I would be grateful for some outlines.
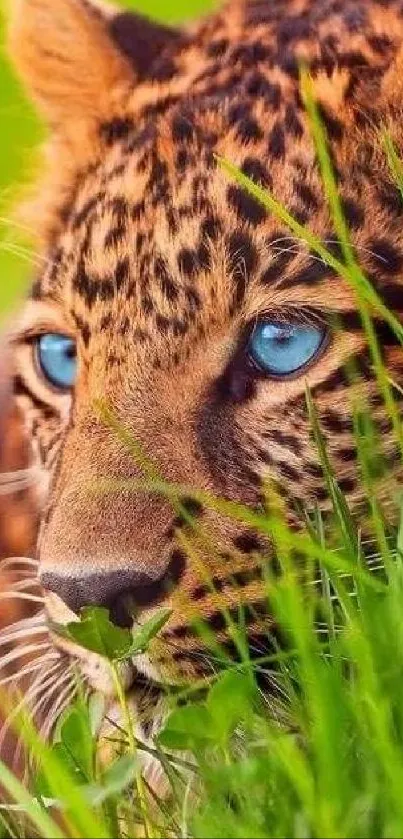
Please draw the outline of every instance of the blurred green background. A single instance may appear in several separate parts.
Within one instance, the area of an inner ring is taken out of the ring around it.
[[[26,249],[27,244],[21,231],[9,223],[11,209],[16,203],[21,185],[29,180],[35,159],[35,149],[45,135],[44,129],[24,96],[22,88],[15,76],[8,60],[4,40],[6,21],[6,6],[14,0],[0,0],[0,37],[1,41],[0,60],[0,319],[4,317],[23,293],[34,271],[31,254]],[[138,0],[114,0],[118,5],[130,8],[161,20],[173,23],[194,18],[212,8],[214,0]]]

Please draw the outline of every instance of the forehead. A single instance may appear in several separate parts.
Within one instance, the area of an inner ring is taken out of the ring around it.
[[[300,44],[315,58],[317,88],[322,99],[321,112],[330,138],[341,198],[361,262],[375,280],[400,274],[401,200],[384,163],[373,167],[374,139],[353,122],[348,97],[355,66],[351,57],[337,70],[326,65],[328,51],[319,59],[317,41],[309,37],[309,21],[302,6],[299,22],[286,15],[274,26],[273,18],[264,20],[261,13],[269,4],[255,3],[260,12],[255,21],[245,19],[236,34],[227,31],[224,19],[218,18],[201,30],[182,58],[169,85],[139,87],[122,111],[98,127],[101,152],[78,173],[75,189],[65,214],[66,222],[52,254],[52,265],[35,293],[62,297],[76,318],[122,328],[128,317],[155,325],[159,331],[181,337],[196,323],[225,320],[230,314],[250,318],[266,308],[288,305],[341,308],[351,305],[352,297],[342,283],[301,241],[228,178],[217,165],[217,154],[238,165],[243,172],[272,192],[301,224],[307,225],[337,253],[334,230],[324,196],[307,119],[301,101],[295,48]],[[361,44],[361,60],[372,48],[354,24],[338,15],[338,32]],[[317,24],[328,31],[330,14]],[[287,42],[285,51],[279,51],[279,35]]]

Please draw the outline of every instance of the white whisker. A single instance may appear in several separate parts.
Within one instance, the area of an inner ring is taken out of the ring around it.
[[[48,650],[52,649],[52,648],[48,640],[47,642],[39,644],[30,644],[23,646],[11,651],[0,659],[0,671],[15,661],[29,654],[39,652],[42,650]]]
[[[372,250],[362,245],[360,245],[354,242],[354,250],[363,252],[376,257],[380,261],[387,264],[388,263],[388,259],[384,257]],[[338,245],[339,244],[338,240],[334,239],[327,239],[322,241],[326,245],[330,244],[334,244]]]
[[[9,588],[3,590],[1,593],[6,598],[12,599],[17,591],[18,592],[29,590],[33,588],[38,588],[39,586],[38,580],[31,577],[33,576],[28,576],[28,578],[23,579],[13,582]]]
[[[38,715],[41,710],[49,701],[53,695],[66,680],[67,677],[71,677],[71,674],[66,673],[62,680],[57,680],[46,693],[44,696],[40,696],[38,700],[30,709],[30,713],[33,719]],[[16,746],[14,759],[16,763],[21,753],[21,751],[24,745],[22,736],[20,735],[17,741]],[[63,701],[65,697],[71,689],[71,683],[66,686],[59,696],[57,702],[61,696]],[[39,730],[39,734],[43,736],[42,731],[43,725]],[[52,726],[55,720],[52,715]],[[48,713],[46,717],[48,720]]]
[[[25,480],[24,481],[12,482],[4,485],[0,485],[0,496],[12,494],[21,490],[29,487],[30,483]]]
[[[72,681],[72,675],[73,665],[70,665],[67,670],[64,671],[55,681],[42,700],[42,704],[45,704],[45,700],[49,701],[52,696],[57,692],[57,696],[48,712],[47,717],[40,729],[40,734],[46,726],[50,717],[55,718],[55,708],[58,710],[60,706],[69,692],[74,692],[76,688]],[[32,715],[37,711],[37,706],[32,707]],[[63,686],[67,680],[68,683],[64,689]]]
[[[10,557],[1,561],[1,569],[7,569],[15,565],[19,566],[20,565],[26,565],[32,567],[39,568],[39,561],[32,558],[24,557]]]
[[[9,586],[11,590],[21,581],[30,582],[38,586],[39,582],[38,576],[34,574],[32,568],[16,568],[12,569],[8,569],[7,572],[8,574],[13,575],[14,579],[9,582]],[[3,572],[0,560],[0,574]]]
[[[0,639],[5,635],[15,631],[19,631],[26,628],[42,625],[46,628],[47,626],[45,612],[41,612],[29,618],[25,618],[16,621],[4,627],[0,632]]]
[[[34,663],[30,663],[23,668],[1,680],[0,681],[0,688],[7,684],[18,681],[26,676],[28,676],[40,669],[43,669],[45,665],[49,664],[53,661],[60,660],[60,654],[57,652],[53,653],[50,653],[46,656],[41,656],[39,660]]]
[[[59,683],[60,680],[64,681],[69,676],[69,671],[63,670],[61,668],[61,662],[59,659],[53,666],[45,671],[46,678],[42,678],[41,673],[38,673],[29,688],[24,695],[21,701],[21,705],[30,703],[32,699],[33,699],[45,692],[47,688]],[[59,679],[56,678],[60,672]]]
[[[35,256],[27,250],[19,246],[14,245],[7,243],[3,241],[0,241],[0,250],[8,252],[23,259],[33,265],[39,268],[43,268],[43,263],[41,259],[37,256]]]
[[[29,479],[37,475],[37,469],[32,467],[27,468],[14,471],[0,472],[0,484],[22,480]]]
[[[0,636],[0,647],[1,647],[14,642],[25,638],[29,638],[33,636],[42,635],[49,635],[46,625],[41,625],[37,627],[28,627],[22,630],[11,632],[4,636]]]
[[[280,678],[274,673],[265,670],[264,674],[266,678],[269,683],[285,700],[289,700],[289,694],[282,684]],[[263,697],[270,708],[270,697],[262,691],[260,689],[259,692]]]
[[[291,242],[295,244],[302,244],[306,249],[307,244],[304,240],[299,237],[293,236],[281,236],[270,242],[270,252],[272,247],[276,245],[281,242]]]
[[[0,215],[0,224],[10,228],[15,228],[26,232],[35,234],[35,229],[32,227],[22,223],[13,218],[7,219],[9,218]]]
[[[31,699],[36,697],[40,693],[44,691],[46,687],[53,683],[55,678],[55,673],[60,672],[61,668],[61,662],[59,658],[51,667],[45,667],[45,662],[41,661],[42,667],[42,673],[38,667],[39,672],[37,672],[28,689],[24,693],[21,699],[20,705],[17,707],[21,707],[25,703],[29,703]]]
[[[0,592],[0,600],[7,600],[14,599],[25,600],[36,603],[44,603],[45,601],[43,597],[37,595],[33,595],[21,592],[14,592],[12,590],[5,592]]]
[[[43,681],[42,674],[40,670],[29,689],[23,696],[11,712],[5,719],[3,724],[0,729],[0,755],[4,742],[5,738],[13,722],[25,705],[29,709],[30,713],[33,717],[33,709],[30,705],[31,701],[42,695],[46,688],[51,688],[55,681],[55,671],[60,670],[60,662],[58,662],[47,671],[48,678]],[[67,677],[68,673],[63,675]]]
[[[68,685],[59,695],[54,703],[47,716],[45,723],[41,726],[40,731],[41,736],[47,740],[50,736],[52,729],[56,722],[67,706],[72,700],[76,691],[76,685]]]

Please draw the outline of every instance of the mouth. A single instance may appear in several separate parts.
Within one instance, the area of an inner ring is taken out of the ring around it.
[[[63,630],[70,624],[78,623],[81,619],[55,594],[51,592],[45,592],[45,604],[48,628],[51,639],[56,649],[63,653],[76,662],[80,673],[91,688],[109,698],[116,697],[117,693],[115,680],[117,675],[121,688],[128,697],[139,690],[147,688],[160,691],[166,691],[167,687],[166,683],[162,684],[159,674],[146,652],[138,652],[134,655],[123,660],[115,660],[112,666],[109,660],[97,652],[93,652],[66,635]],[[135,628],[141,629],[143,624],[139,622]],[[145,621],[149,616],[145,614]]]

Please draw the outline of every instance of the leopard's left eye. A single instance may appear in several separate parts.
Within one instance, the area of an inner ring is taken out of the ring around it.
[[[247,346],[247,353],[260,371],[275,377],[286,378],[299,372],[314,361],[322,347],[328,330],[323,325],[277,320],[263,320],[256,324],[250,336]]]
[[[40,370],[45,378],[51,385],[59,390],[64,391],[71,389],[75,382],[77,370],[77,363],[76,344],[71,338],[65,335],[54,333],[48,333],[40,336],[36,341],[36,354]]]

